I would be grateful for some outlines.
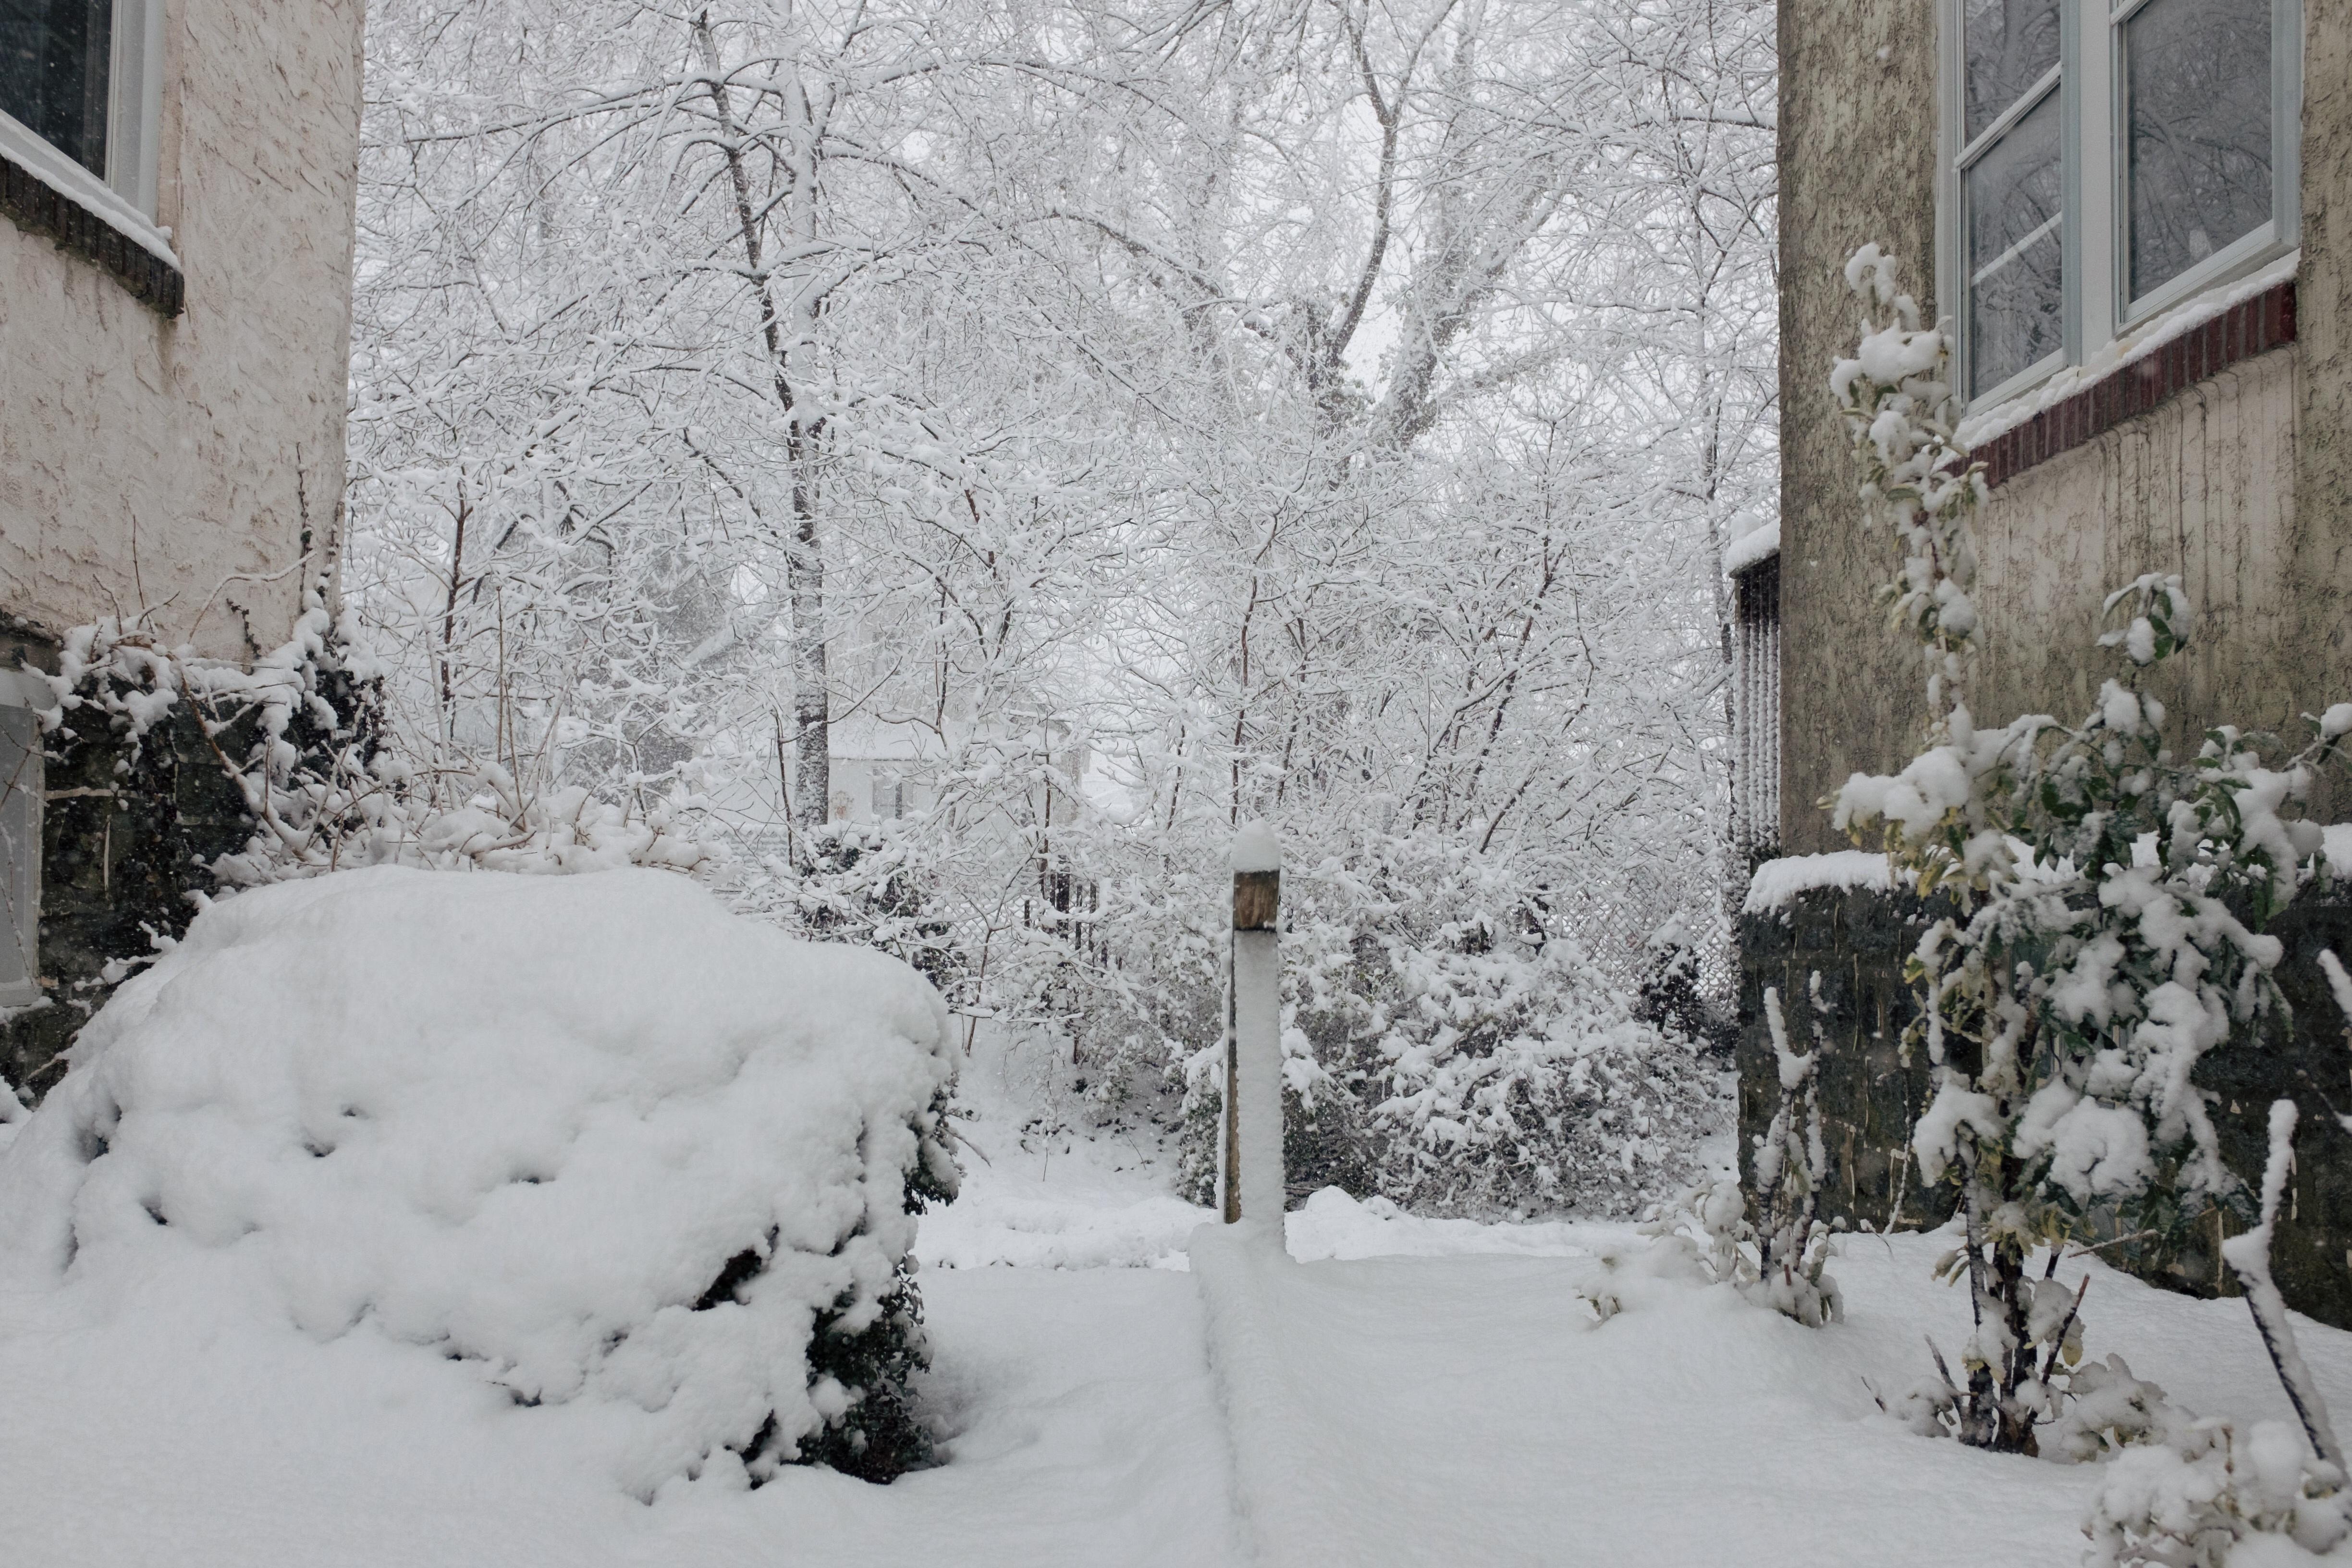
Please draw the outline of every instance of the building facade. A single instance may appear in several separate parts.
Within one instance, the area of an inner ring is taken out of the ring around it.
[[[1750,837],[1786,857],[1760,872],[1742,922],[1744,1003],[1751,1018],[1764,984],[1793,995],[1822,971],[1845,1049],[1832,1091],[1840,1205],[1856,1219],[1885,1220],[1898,1199],[1904,1143],[1925,1079],[1895,1046],[1908,1005],[1900,960],[1925,911],[1872,878],[1821,805],[1853,773],[1894,773],[1917,751],[1927,721],[1918,649],[1889,627],[1871,588],[1893,576],[1890,540],[1860,527],[1853,460],[1827,378],[1859,331],[1843,266],[1867,242],[1895,255],[1925,312],[1951,323],[1969,444],[1992,488],[1977,518],[1981,656],[1969,697],[1979,721],[2088,712],[2114,657],[2095,646],[2104,596],[2144,573],[2179,574],[2199,613],[2196,641],[2149,689],[2167,703],[2177,752],[2218,722],[2300,736],[2300,720],[2352,692],[2352,0],[1780,0],[1782,510],[1777,548],[1736,560],[1742,618],[1772,623],[1779,668],[1741,748],[1778,772],[1776,834],[1757,824]],[[2231,1160],[2260,1168],[2262,1111],[2273,1095],[2341,1082],[2352,1058],[2314,964],[2318,947],[2352,940],[2352,913],[2325,900],[2294,913],[2281,984],[2306,1026],[2292,1040],[2239,1041],[2207,1060]],[[2280,1250],[2298,1306],[2352,1322],[2352,1141],[2315,1100],[2308,1107],[2296,1234]],[[2198,1289],[2227,1285],[2210,1246],[2146,1259],[2147,1271]],[[1769,1115],[1770,1057],[1752,1022],[1743,1044],[1743,1123]],[[2315,803],[2323,822],[2352,817],[2352,788],[2336,777]]]
[[[362,74],[363,0],[11,0],[0,8],[0,1077],[23,1073],[30,1037],[55,1032],[20,1009],[58,1014],[102,948],[166,905],[184,922],[185,852],[233,829],[236,805],[199,766],[180,778],[162,741],[141,798],[117,779],[47,776],[31,711],[55,700],[25,669],[52,671],[69,630],[109,617],[205,658],[247,661],[287,639],[308,578],[331,565],[340,523]]]

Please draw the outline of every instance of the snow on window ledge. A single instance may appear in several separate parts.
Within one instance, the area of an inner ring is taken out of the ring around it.
[[[2247,358],[2296,340],[2294,279],[2301,257],[2298,249],[2231,283],[2208,290],[2126,332],[2079,365],[2064,368],[2024,394],[1964,417],[1956,433],[1958,440],[1986,464],[1988,486],[1995,486],[2155,406],[2177,392]]]
[[[184,307],[184,282],[169,237],[118,193],[5,115],[0,113],[0,211],[21,229],[46,237],[97,264],[142,300],[168,318],[178,315]]]
[[[1751,530],[1726,546],[1722,553],[1721,567],[1726,576],[1736,576],[1767,560],[1778,555],[1780,548],[1780,525],[1777,521]]]

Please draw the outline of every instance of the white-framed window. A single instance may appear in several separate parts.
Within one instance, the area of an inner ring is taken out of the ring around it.
[[[1956,320],[1960,386],[1972,402],[1997,402],[2105,348],[2116,336],[2200,291],[2229,281],[2289,251],[2297,244],[2302,7],[2294,0],[1940,0],[1938,295]]]
[[[34,710],[56,700],[43,685],[17,672],[0,670],[0,1007],[21,1006],[38,1000],[38,931],[42,806],[45,795],[39,726]]]
[[[0,153],[140,242],[171,258],[166,237],[155,226],[164,0],[0,0]]]

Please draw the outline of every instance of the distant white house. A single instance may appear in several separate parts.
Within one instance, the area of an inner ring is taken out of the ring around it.
[[[935,809],[951,769],[969,769],[992,763],[1026,771],[1048,771],[1069,782],[1083,777],[1092,758],[1083,743],[1073,740],[1069,724],[1057,720],[948,721],[943,730],[928,724],[858,718],[838,722],[831,729],[831,820],[858,822],[895,821]],[[1031,819],[1046,826],[1075,815],[1074,800],[1066,787],[1039,785],[1025,791]]]

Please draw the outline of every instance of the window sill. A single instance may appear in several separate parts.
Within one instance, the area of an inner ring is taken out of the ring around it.
[[[2299,251],[2234,285],[2190,300],[2117,340],[2110,361],[2063,371],[2039,387],[1962,421],[1957,436],[1984,467],[1987,488],[1992,488],[2151,410],[2181,391],[2252,356],[2297,341],[2295,272]]]
[[[137,299],[167,319],[178,316],[184,307],[184,282],[174,258],[159,232],[139,218],[110,191],[85,178],[96,189],[85,195],[71,188],[76,183],[45,165],[62,160],[39,158],[47,147],[24,148],[9,138],[0,142],[0,212],[27,232],[53,239],[58,246],[94,263]]]

